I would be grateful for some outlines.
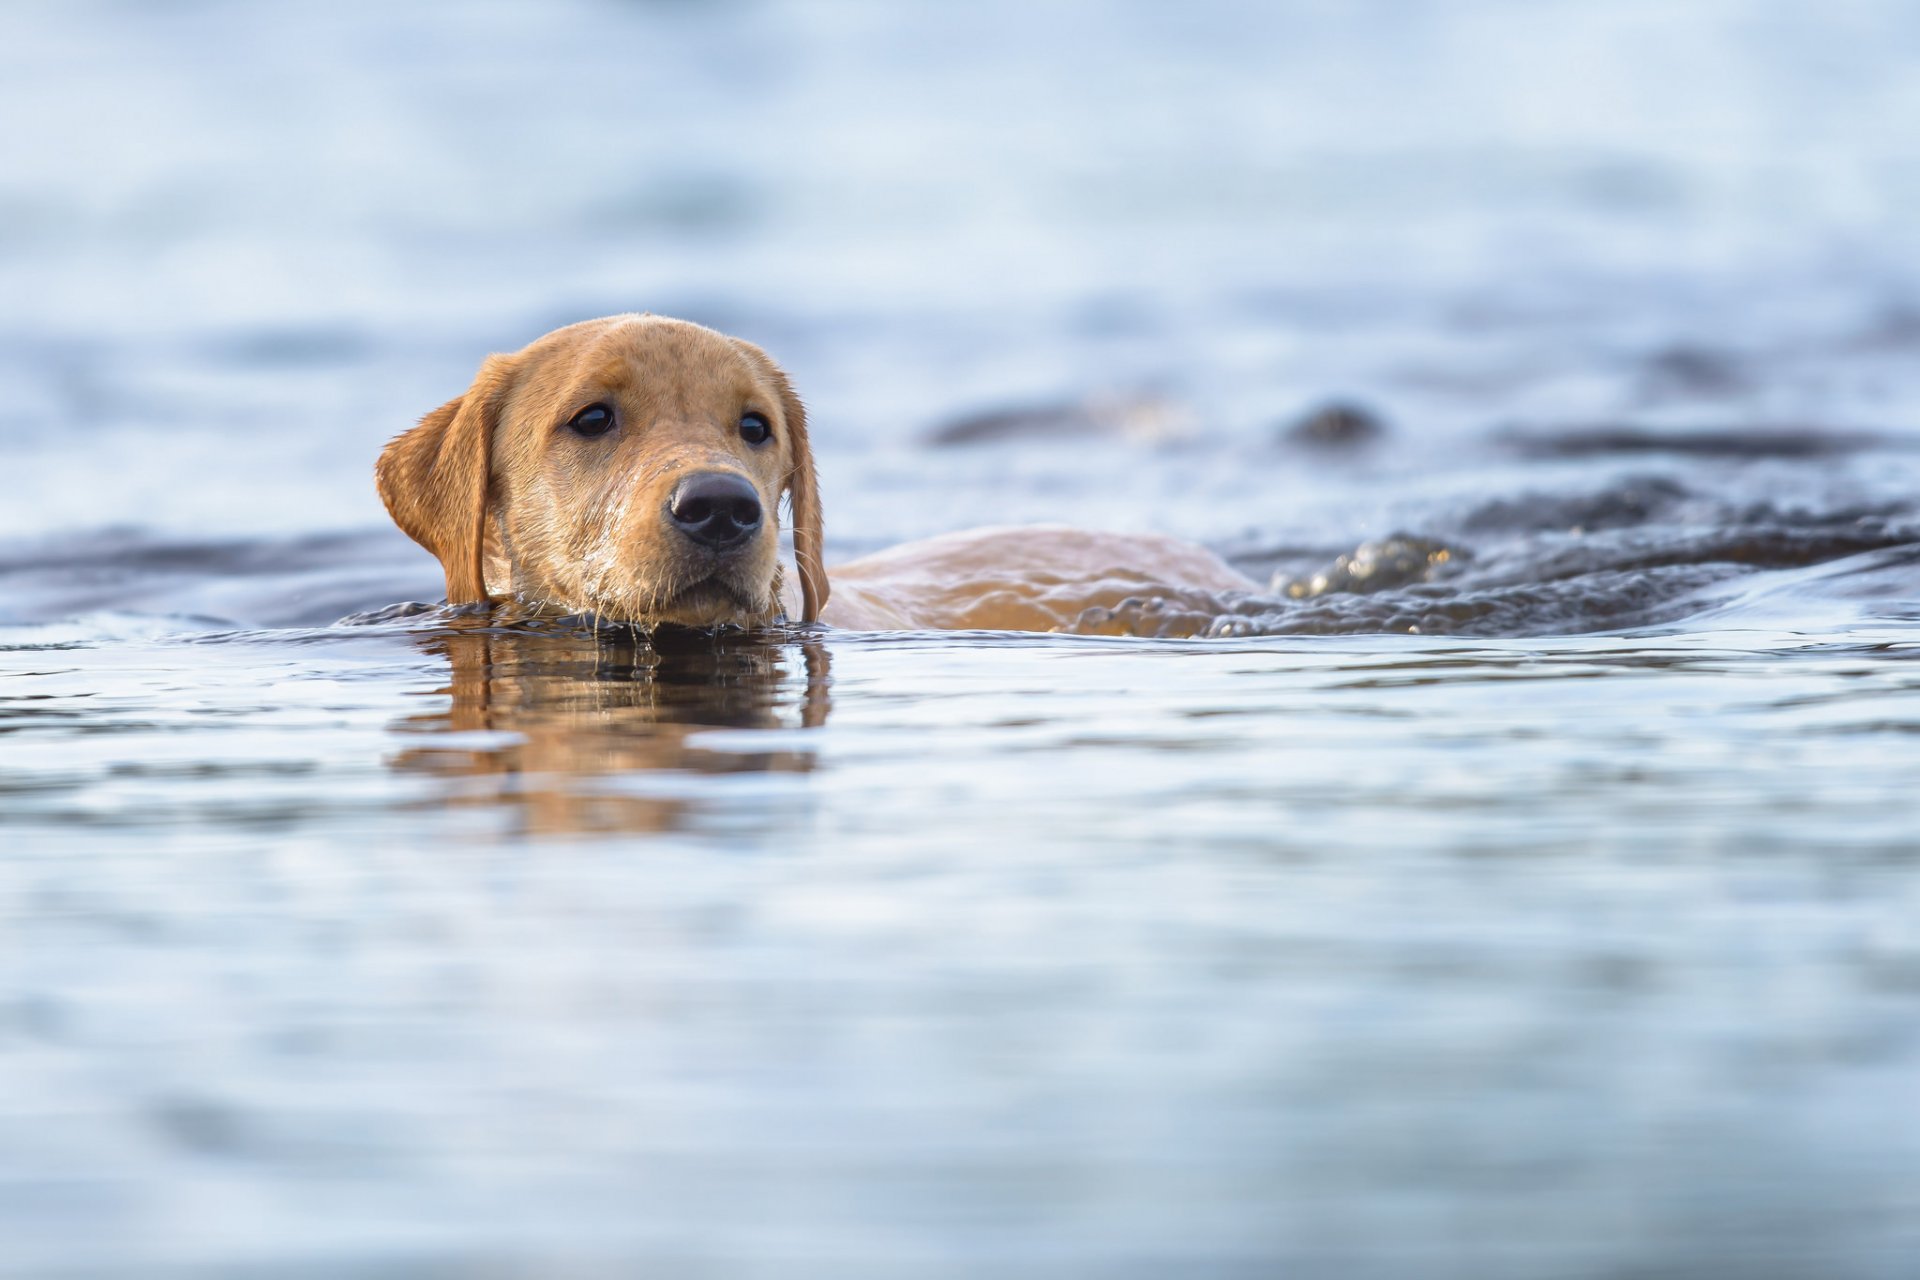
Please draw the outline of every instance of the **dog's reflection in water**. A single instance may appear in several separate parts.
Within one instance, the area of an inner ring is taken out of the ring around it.
[[[828,715],[828,654],[823,645],[752,634],[714,635],[666,630],[653,633],[562,624],[544,630],[473,623],[456,623],[422,640],[423,647],[448,662],[450,707],[400,720],[394,730],[412,741],[390,761],[400,771],[446,779],[445,803],[508,806],[516,811],[518,828],[536,834],[670,830],[687,825],[697,804],[692,787],[675,788],[671,775],[808,771],[812,754],[792,749],[753,750],[751,742],[702,745],[697,735],[710,730],[818,727]]]

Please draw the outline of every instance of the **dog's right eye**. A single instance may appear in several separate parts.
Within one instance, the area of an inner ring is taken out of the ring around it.
[[[600,402],[579,410],[568,422],[568,427],[581,436],[591,438],[603,435],[612,429],[615,424],[615,415],[610,407]]]

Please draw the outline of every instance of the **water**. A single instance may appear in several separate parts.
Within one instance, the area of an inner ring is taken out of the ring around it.
[[[1575,9],[1478,0],[1442,5],[971,5],[12,6],[0,29],[0,517],[0,1276],[1151,1275],[1903,1277],[1920,1267],[1920,889],[1912,780],[1920,755],[1920,186],[1914,180],[1920,23],[1901,5],[1622,4]],[[381,442],[465,385],[479,359],[570,319],[638,307],[708,322],[766,345],[810,400],[833,559],[976,523],[1041,519],[1199,538],[1270,587],[1256,600],[1144,602],[1061,635],[636,636],[385,607],[437,597],[438,568],[384,522],[369,473]]]

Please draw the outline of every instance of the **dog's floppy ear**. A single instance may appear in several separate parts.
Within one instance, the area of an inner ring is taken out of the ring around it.
[[[737,343],[774,383],[781,403],[789,445],[790,468],[783,482],[783,489],[790,497],[794,554],[801,585],[803,622],[817,621],[827,601],[830,589],[823,558],[823,519],[815,466],[809,442],[805,409],[783,371],[756,346],[736,339]]]
[[[791,501],[795,558],[801,582],[803,599],[803,622],[817,622],[827,601],[830,589],[823,558],[823,517],[815,465],[808,437],[804,407],[783,376],[781,383],[783,410],[787,423],[792,461],[787,481]]]
[[[375,466],[379,491],[396,525],[438,558],[444,570],[450,605],[487,600],[483,559],[483,548],[493,431],[514,368],[511,357],[493,355],[483,364],[469,391],[424,416],[418,425],[389,442]]]

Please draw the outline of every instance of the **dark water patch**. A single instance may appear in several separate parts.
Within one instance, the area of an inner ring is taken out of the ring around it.
[[[1920,349],[1920,307],[1897,302],[1882,309],[1858,329],[1847,346],[1852,349],[1872,352],[1887,351],[1901,352]]]
[[[1641,393],[1650,398],[1711,398],[1736,396],[1755,389],[1756,379],[1741,358],[1729,352],[1698,345],[1678,344],[1655,351],[1642,362]]]
[[[1068,323],[1074,331],[1091,338],[1141,338],[1157,336],[1164,331],[1167,320],[1157,300],[1145,294],[1103,292],[1082,298],[1068,309]]]
[[[1285,634],[1343,635],[1377,632],[1476,637],[1569,635],[1618,631],[1656,625],[1686,616],[1693,595],[1734,575],[1720,566],[1674,565],[1650,569],[1589,571],[1563,580],[1498,586],[1418,584],[1365,596],[1331,595],[1270,609],[1259,599],[1244,600],[1205,631],[1210,636]]]
[[[66,773],[35,772],[0,773],[0,796],[12,795],[30,798],[57,792],[75,792],[94,784],[94,776],[85,772],[75,771]],[[0,814],[0,824],[6,821],[4,814]],[[47,726],[30,726],[42,728]]]
[[[1589,534],[1543,536],[1524,545],[1514,545],[1485,555],[1474,568],[1474,581],[1503,585],[1559,580],[1599,571],[1629,572],[1692,566],[1724,565],[1752,569],[1784,569],[1819,564],[1870,551],[1920,542],[1920,528],[1865,521],[1834,528],[1751,523],[1715,528],[1661,527],[1613,530]]]
[[[106,776],[143,779],[177,779],[281,778],[312,773],[316,767],[311,761],[257,761],[223,762],[198,761],[180,764],[129,762],[111,766],[104,771]]]
[[[331,368],[361,362],[375,353],[374,338],[368,330],[351,326],[308,325],[304,326],[266,326],[222,334],[203,343],[202,354],[217,362],[259,369]]]
[[[1335,451],[1352,450],[1379,443],[1389,435],[1388,424],[1382,415],[1358,402],[1337,400],[1314,407],[1281,428],[1280,437],[1284,442],[1320,450]]]
[[[1490,499],[1459,516],[1457,526],[1468,533],[1525,532],[1580,529],[1595,530],[1641,525],[1671,513],[1693,495],[1677,480],[1661,476],[1628,476],[1595,491],[1570,494],[1531,493]]]
[[[1734,577],[1738,570],[1718,565],[1675,565],[1647,569],[1590,571],[1563,580],[1500,586],[1459,583],[1413,583],[1364,594],[1334,591],[1301,599],[1256,595],[1200,602],[1162,597],[1131,600],[1116,608],[1088,610],[1072,629],[1091,634],[1219,638],[1294,635],[1406,634],[1493,638],[1603,633],[1657,625],[1687,616],[1697,593]]]
[[[196,1155],[230,1156],[242,1152],[246,1145],[246,1126],[236,1109],[213,1099],[198,1097],[171,1097],[156,1101],[151,1107],[151,1118],[165,1138]]]
[[[1526,456],[1546,458],[1575,458],[1652,453],[1741,460],[1772,459],[1819,459],[1877,449],[1914,449],[1917,442],[1882,433],[1853,429],[1779,425],[1673,428],[1616,424],[1597,424],[1571,427],[1514,429],[1498,437],[1509,447]]]
[[[102,780],[91,776],[77,783],[59,779],[15,793],[24,801],[32,797],[43,803],[0,806],[0,827],[33,833],[51,827],[96,833],[159,833],[207,828],[244,834],[284,833],[317,826],[343,828],[361,820],[376,824],[393,810],[390,800],[360,800],[314,796],[298,776],[284,775],[271,779],[261,776],[238,779],[260,792],[244,798],[198,798],[191,788],[230,779],[217,777],[154,779],[155,797],[131,809],[102,810],[96,805]],[[272,779],[287,788],[286,795],[267,794],[264,784]],[[289,797],[297,790],[303,795],[298,801]]]
[[[1086,436],[1140,443],[1161,443],[1189,438],[1198,426],[1194,411],[1177,401],[1147,392],[1092,396],[1082,401],[992,410],[962,416],[933,428],[926,442],[939,447],[1009,442],[1050,441]]]
[[[134,528],[118,527],[0,546],[0,621],[14,625],[103,614],[143,613],[180,619],[176,630],[226,629],[237,623],[295,627],[325,625],[370,606],[411,595],[439,575],[397,531],[336,532],[282,537],[199,539],[157,535]]]
[[[365,544],[367,535],[319,534],[280,539],[240,538],[200,540],[156,537],[135,527],[114,527],[0,549],[0,576],[30,572],[59,571],[84,574],[119,574],[131,579],[157,573],[227,575],[276,573],[339,562],[347,550]]]
[[[752,229],[765,215],[766,200],[762,185],[744,177],[723,172],[684,171],[649,174],[645,182],[603,197],[580,212],[583,225],[594,232],[619,234],[664,233],[720,238],[738,235]]]
[[[34,694],[23,698],[0,697],[0,734],[24,731],[36,731],[63,724],[79,725],[91,720],[94,714],[90,709],[76,708],[21,706],[20,702],[36,700]]]

